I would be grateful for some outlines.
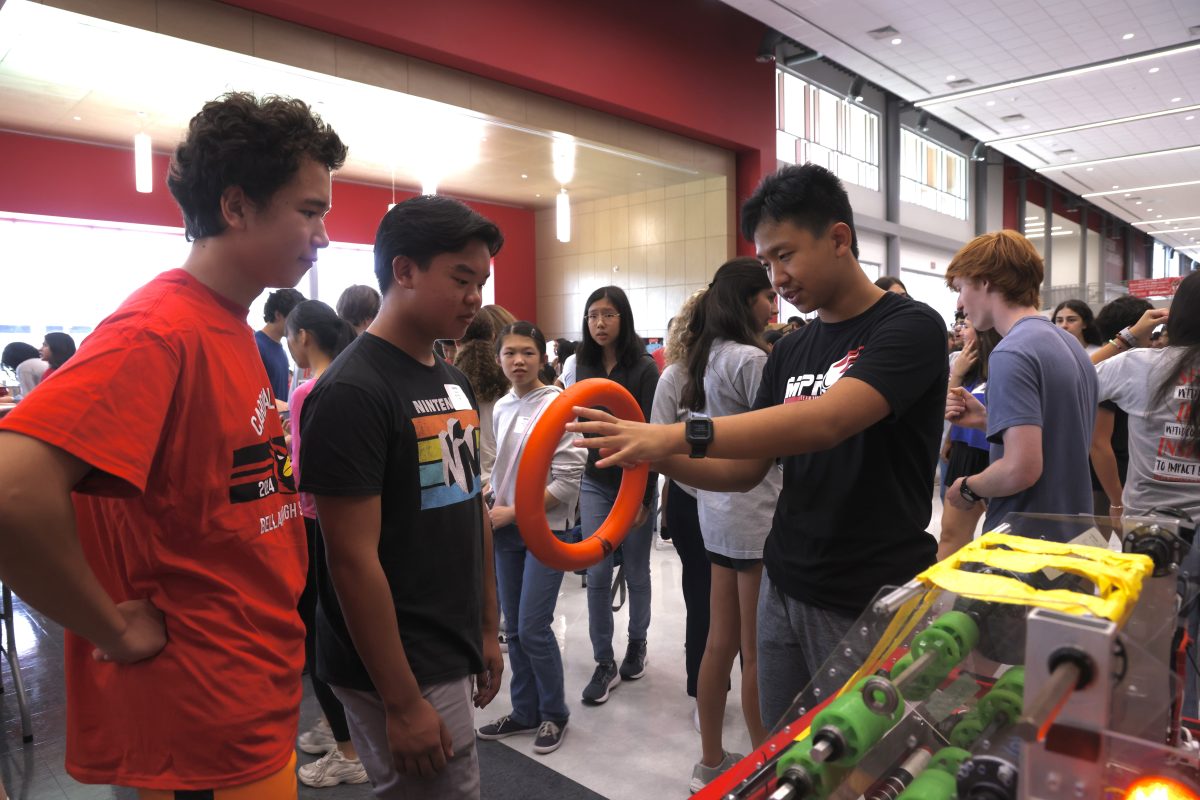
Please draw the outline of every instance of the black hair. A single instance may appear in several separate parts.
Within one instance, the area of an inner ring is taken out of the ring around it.
[[[221,196],[228,187],[239,186],[255,206],[266,206],[277,191],[292,179],[306,157],[334,171],[343,165],[348,150],[334,131],[301,100],[271,96],[260,99],[249,93],[233,92],[207,103],[190,121],[186,138],[175,150],[167,176],[167,186],[183,212],[186,239],[191,240],[222,234],[226,226],[221,209]]]
[[[804,319],[799,316],[792,316],[787,319],[787,323],[790,324],[798,323],[802,325],[806,324]]]
[[[772,287],[763,265],[757,258],[739,257],[726,262],[716,272],[712,282],[697,306],[688,326],[691,341],[687,359],[687,380],[683,389],[681,400],[683,406],[694,411],[703,410],[706,401],[704,379],[712,346],[717,339],[725,339],[736,343],[758,347],[766,352],[767,348],[751,312],[751,300],[762,291]]]
[[[763,221],[779,222],[788,221],[817,237],[823,236],[834,223],[844,222],[851,230],[851,252],[856,259],[859,253],[858,242],[849,198],[840,180],[830,170],[810,163],[803,165],[789,165],[764,178],[741,209],[741,231],[747,240],[753,242],[755,232]]]
[[[277,290],[269,294],[266,301],[263,314],[265,322],[269,324],[274,322],[277,314],[281,315],[286,319],[297,305],[306,301],[304,295],[296,289],[289,288]]]
[[[560,364],[565,361],[568,357],[576,352],[577,345],[574,341],[563,338],[554,339],[555,345],[556,358]]]
[[[505,326],[500,332],[495,341],[495,351],[498,357],[502,349],[504,339],[511,335],[520,336],[532,339],[536,344],[540,354],[544,358],[547,354],[547,343],[543,332],[532,323],[521,320]]]
[[[767,330],[763,335],[763,339],[766,344],[772,346],[774,345],[786,335],[782,330],[776,329]]]
[[[13,342],[5,346],[0,357],[0,365],[7,369],[15,371],[20,364],[28,360],[39,358],[40,354],[37,348],[27,343],[21,342]]]
[[[67,332],[48,332],[44,338],[45,343],[50,352],[50,357],[48,361],[50,367],[57,370],[70,358],[76,353],[76,345],[72,337]]]
[[[1076,299],[1069,299],[1057,304],[1051,316],[1051,322],[1065,306],[1079,315],[1084,325],[1082,333],[1084,342],[1089,345],[1100,345],[1104,341],[1095,323],[1095,318],[1093,312],[1086,302]]]
[[[493,257],[498,253],[504,242],[504,236],[495,224],[459,201],[447,197],[425,195],[408,199],[396,205],[384,215],[377,230],[374,248],[375,273],[382,294],[386,294],[393,281],[393,261],[398,256],[407,256],[422,270],[428,269],[433,258],[439,254],[460,251],[475,241],[482,242]]]
[[[356,328],[369,322],[378,315],[381,299],[379,292],[369,286],[357,284],[348,287],[344,290],[337,301],[336,310],[337,314]]]
[[[1169,342],[1169,349],[1182,351],[1179,357],[1171,362],[1172,368],[1159,385],[1154,395],[1154,406],[1162,406],[1182,380],[1190,376],[1194,386],[1200,377],[1200,271],[1194,271],[1183,280],[1177,288],[1171,305],[1166,328]],[[1200,403],[1194,400],[1189,403],[1190,409],[1183,438],[1193,452],[1200,451]]]
[[[890,289],[893,286],[899,286],[907,295],[907,289],[901,280],[893,276],[888,276],[884,275],[877,279],[874,283],[875,286],[886,291]]]
[[[1124,295],[1114,299],[1101,308],[1095,319],[1095,324],[1103,341],[1114,338],[1121,330],[1134,324],[1153,306],[1147,299]]]
[[[581,340],[576,351],[577,362],[592,367],[603,367],[603,349],[591,336],[586,315],[593,304],[602,299],[608,299],[616,309],[619,316],[619,331],[614,344],[618,363],[631,368],[646,352],[641,338],[636,332],[632,309],[627,296],[620,287],[610,285],[594,290],[589,296],[584,306],[585,315],[583,321]]]
[[[290,338],[302,330],[309,332],[314,338],[319,349],[331,359],[335,359],[356,337],[356,333],[352,325],[336,313],[333,309],[323,302],[314,300],[306,300],[295,305],[286,318],[285,329]]]
[[[963,386],[972,386],[988,379],[988,366],[991,353],[1001,340],[1000,334],[994,328],[986,331],[975,329],[976,345],[976,361],[963,376]]]

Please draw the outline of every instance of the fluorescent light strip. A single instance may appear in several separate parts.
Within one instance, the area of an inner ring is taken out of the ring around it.
[[[1086,193],[1080,196],[1084,198],[1102,197],[1125,193],[1132,193],[1160,189],[1174,188],[1192,185],[1200,184],[1200,180],[1192,180],[1173,183],[1145,186],[1120,189],[1100,192]]]
[[[1146,231],[1149,235],[1173,235],[1200,230],[1200,226],[1192,227],[1175,229]]]
[[[1039,173],[1043,173],[1123,161],[1167,155],[1175,155],[1200,150],[1200,145],[1193,145],[1122,156],[1111,157],[1044,167],[1035,170]]]
[[[1196,219],[1200,219],[1200,215],[1166,219],[1158,219],[1151,221],[1143,221],[1133,222],[1132,224],[1136,226],[1143,225],[1161,225],[1170,224],[1176,222],[1186,221]]]
[[[994,146],[1000,144],[1013,143],[1083,130],[1122,124],[1187,112],[1200,110],[1200,104],[1176,109],[1171,109],[1090,123],[1083,124],[1038,132],[999,138],[984,142],[988,146]]]
[[[1026,238],[1040,238],[1044,237],[1044,232],[1030,232],[1025,234]],[[1074,234],[1069,230],[1064,231],[1052,231],[1050,235],[1053,236],[1064,236]]]
[[[1180,46],[1174,46],[1127,57],[1120,57],[1079,67],[1041,74],[1005,83],[991,85],[925,99],[914,103],[915,107],[921,108],[1015,88],[1076,76],[1106,69],[1184,53],[1200,49],[1200,43],[1191,43]]]

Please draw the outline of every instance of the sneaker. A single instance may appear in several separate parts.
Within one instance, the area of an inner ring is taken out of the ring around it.
[[[620,668],[620,677],[624,680],[637,680],[644,675],[647,662],[647,645],[646,640],[630,640]]]
[[[498,635],[500,652],[504,653],[508,653],[508,635],[504,632],[500,632]]]
[[[621,677],[613,661],[599,663],[596,668],[590,681],[583,691],[582,698],[585,703],[596,705],[606,702],[609,696],[610,690],[621,681]]]
[[[533,747],[534,753],[547,754],[552,752],[560,747],[566,732],[566,721],[560,724],[553,721],[544,721],[539,727]]]
[[[695,763],[689,788],[692,793],[700,792],[709,783],[740,761],[745,756],[723,752],[723,759],[716,767],[709,767],[700,762]]]
[[[519,734],[532,733],[538,730],[538,725],[524,725],[514,720],[509,714],[495,721],[481,727],[477,731],[478,738],[486,740],[496,740]]]
[[[297,740],[297,745],[299,749],[308,754],[315,755],[323,755],[336,748],[336,742],[326,718],[321,717],[313,727],[299,736]]]
[[[700,718],[698,707],[698,703],[694,709],[693,715],[692,716],[693,726],[697,733],[702,733],[701,729]]]
[[[298,779],[305,785],[318,788],[335,786],[341,784],[362,784],[368,782],[368,776],[363,765],[359,759],[348,759],[336,747],[318,760],[300,767],[297,772]]]

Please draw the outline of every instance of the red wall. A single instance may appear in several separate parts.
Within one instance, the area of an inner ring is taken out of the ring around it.
[[[534,91],[731,149],[738,154],[736,190],[739,202],[749,195],[764,172],[774,170],[775,127],[774,66],[754,60],[765,26],[717,0],[610,0],[600,3],[577,0],[524,0],[515,4],[483,0],[381,3],[370,0],[228,0],[231,4]]]
[[[154,155],[155,187],[151,194],[139,194],[134,188],[133,151],[10,133],[0,131],[0,211],[178,227],[182,225],[180,212],[165,186],[168,155]],[[505,245],[496,259],[497,301],[519,318],[536,320],[535,226],[532,211],[468,200],[468,204],[498,224],[505,236]],[[390,188],[334,181],[333,208],[326,221],[330,237],[338,241],[373,244],[377,225],[392,197]],[[414,193],[396,191],[397,201],[411,197]]]

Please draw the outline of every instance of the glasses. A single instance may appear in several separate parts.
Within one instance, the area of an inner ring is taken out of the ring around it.
[[[965,320],[956,320],[951,328],[954,330],[965,330],[969,326],[969,322]]]
[[[585,315],[586,322],[594,323],[602,319],[606,322],[611,322],[616,319],[619,318],[620,314],[615,312],[607,312],[603,313],[589,313]]]

